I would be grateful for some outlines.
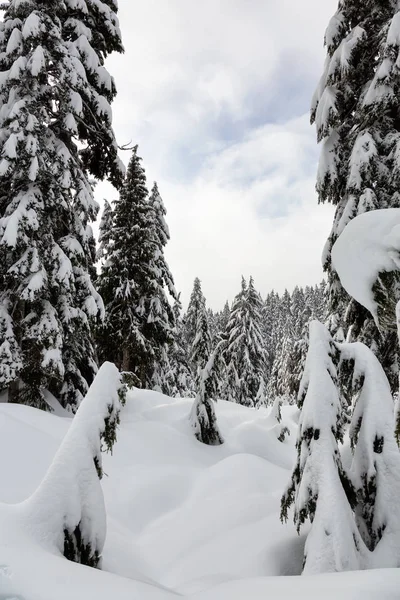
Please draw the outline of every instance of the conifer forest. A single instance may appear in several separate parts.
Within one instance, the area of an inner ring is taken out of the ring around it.
[[[174,600],[264,600],[268,598],[311,600],[400,600],[400,2],[396,0],[308,0],[300,6],[295,0],[206,0],[200,5],[191,0],[56,0],[3,0],[0,11],[0,600]]]

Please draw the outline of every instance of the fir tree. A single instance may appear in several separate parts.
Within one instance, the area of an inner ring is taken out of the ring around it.
[[[165,210],[156,185],[149,200],[144,170],[141,166],[136,147],[133,152],[119,200],[115,203],[113,225],[106,254],[106,260],[99,279],[100,291],[105,301],[106,313],[104,325],[100,328],[98,338],[100,359],[113,361],[124,371],[131,371],[137,376],[142,387],[151,387],[155,384],[163,390],[162,375],[163,365],[167,365],[165,347],[173,342],[174,315],[167,296],[167,291],[176,298],[173,282],[163,251],[168,238],[168,231],[164,221]]]
[[[104,60],[109,52],[122,50],[115,7],[101,1],[78,10],[71,20],[69,4],[56,0],[49,6],[35,0],[26,3],[13,0],[7,4],[0,28],[0,70],[9,75],[0,82],[0,178],[2,191],[0,198],[0,335],[0,354],[6,361],[0,373],[0,386],[9,389],[9,398],[46,409],[43,392],[47,388],[59,397],[64,406],[75,408],[85,394],[97,368],[90,328],[104,309],[91,281],[94,271],[94,242],[90,225],[98,212],[89,175],[100,179],[107,177],[116,185],[120,185],[123,176],[111,123],[110,103],[115,95],[115,86],[104,66]],[[107,37],[101,42],[101,32],[107,32]]]
[[[396,62],[399,49],[399,21],[396,2],[372,0],[361,4],[356,0],[341,0],[337,11],[329,24],[325,37],[327,56],[324,72],[313,99],[311,114],[311,121],[316,123],[317,136],[322,145],[317,187],[320,202],[330,202],[336,206],[335,218],[324,255],[324,267],[328,275],[329,325],[333,334],[338,330],[341,338],[343,327],[349,341],[363,341],[377,354],[389,379],[393,392],[397,387],[397,361],[395,332],[379,332],[369,313],[346,294],[331,263],[331,250],[335,241],[348,222],[358,214],[379,208],[395,207],[400,205],[399,185],[400,181],[399,152],[400,129],[397,106],[400,78]]]

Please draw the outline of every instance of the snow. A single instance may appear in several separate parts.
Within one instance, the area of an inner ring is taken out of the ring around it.
[[[400,268],[400,208],[390,208],[366,212],[352,219],[346,226],[332,248],[332,264],[339,276],[343,286],[352,297],[370,311],[377,322],[377,304],[373,296],[372,287],[381,272],[390,272]]]
[[[82,457],[79,448],[73,444],[72,421],[51,396],[47,399],[55,409],[55,413],[45,413],[29,407],[0,403],[0,453],[5,458],[0,464],[0,575],[1,597],[23,600],[108,600],[113,597],[122,600],[167,600],[178,597],[196,600],[234,600],[271,598],[309,600],[355,600],[398,599],[400,570],[390,569],[308,577],[296,577],[301,571],[305,537],[297,535],[292,524],[282,525],[279,520],[280,498],[294,464],[298,409],[293,406],[282,406],[282,424],[290,429],[292,435],[283,443],[279,442],[273,429],[276,424],[275,414],[264,408],[256,410],[220,400],[215,406],[218,421],[225,443],[214,448],[195,440],[188,419],[193,399],[171,399],[156,392],[132,390],[121,413],[121,424],[113,454],[103,456],[104,477],[101,482],[107,515],[107,536],[103,553],[103,570],[89,568],[66,560],[49,546],[48,540],[39,539],[23,517],[25,502],[40,484],[61,443],[76,457]],[[92,408],[106,393],[113,377],[108,373],[92,395]],[[48,519],[52,520],[55,505],[46,500]],[[39,518],[36,510],[29,523]]]

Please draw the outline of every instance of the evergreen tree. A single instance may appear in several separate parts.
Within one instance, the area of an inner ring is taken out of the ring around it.
[[[224,333],[226,330],[230,315],[230,309],[228,301],[226,301],[223,310],[219,313],[218,318],[218,331],[220,335]]]
[[[197,384],[201,373],[205,367],[210,357],[212,346],[207,310],[205,304],[200,304],[197,314],[197,320],[196,335],[192,347],[190,359],[192,364],[195,366],[196,380]]]
[[[100,290],[106,305],[105,321],[99,332],[99,353],[102,360],[112,360],[124,371],[131,371],[137,376],[142,387],[151,387],[155,381],[159,386],[162,366],[165,361],[166,346],[173,342],[174,315],[166,294],[166,289],[176,298],[172,277],[165,260],[163,251],[168,235],[164,219],[165,211],[156,186],[149,201],[144,170],[141,166],[136,147],[133,152],[119,200],[115,203],[113,225],[105,263],[99,279]]]
[[[340,0],[337,12],[331,20],[325,35],[327,54],[324,72],[313,99],[311,119],[316,125],[318,139],[322,144],[317,187],[320,202],[330,202],[336,206],[334,222],[324,253],[324,267],[328,275],[329,310],[328,321],[332,334],[344,328],[349,341],[362,340],[378,355],[391,384],[392,391],[397,390],[397,376],[398,372],[395,331],[379,332],[370,314],[346,294],[331,263],[331,250],[335,241],[348,222],[357,215],[369,210],[400,206],[399,186],[400,182],[399,156],[400,126],[397,109],[400,78],[396,61],[399,53],[399,23],[397,3],[393,0],[386,2],[370,0],[361,4],[356,0]],[[398,293],[391,296],[398,299]]]
[[[210,334],[211,340],[211,346],[213,347],[216,345],[219,334],[218,317],[213,311],[210,307],[207,310],[207,317],[209,325]]]
[[[398,505],[398,496],[400,492],[400,456],[394,433],[394,405],[389,383],[378,360],[363,343],[341,344],[341,367],[352,374],[349,384],[353,398],[353,407],[349,434],[354,455],[351,470],[357,493],[355,511],[358,528],[368,548],[373,551],[386,531],[386,535],[391,537],[400,535],[400,509]],[[391,551],[396,549],[397,565],[400,558],[400,542]],[[387,545],[387,541],[383,539],[383,545]]]
[[[215,412],[213,400],[217,401],[217,391],[219,379],[219,372],[222,364],[224,364],[223,356],[223,352],[226,346],[226,340],[221,340],[211,354],[203,368],[199,368],[197,378],[197,393],[190,414],[190,421],[196,437],[199,441],[208,445],[220,445],[224,441],[217,424],[217,418]],[[201,315],[199,316],[199,325],[202,321]]]
[[[292,403],[295,399],[292,388],[291,381],[294,366],[295,350],[295,333],[293,316],[290,309],[283,303],[283,313],[281,319],[285,313],[286,317],[284,324],[281,327],[281,338],[277,345],[274,363],[273,363],[267,389],[267,394],[270,404],[277,397],[281,397]]]
[[[281,519],[287,520],[290,506],[295,504],[294,519],[298,532],[306,519],[310,519],[312,526],[305,545],[304,573],[309,574],[357,569],[362,567],[367,552],[357,528],[352,510],[355,500],[355,491],[342,465],[338,445],[343,440],[343,411],[337,385],[337,367],[339,360],[339,353],[329,333],[323,325],[315,321],[310,325],[310,346],[299,394],[299,405],[302,409],[297,442],[297,461],[293,471],[291,481],[282,498],[282,506]]]
[[[280,325],[279,299],[279,295],[272,290],[266,297],[262,312],[263,324],[263,334],[267,353],[266,380],[268,381],[271,375],[273,365],[275,358],[280,335],[279,329]]]
[[[400,456],[394,434],[394,407],[389,383],[379,362],[370,349],[362,343],[336,343],[321,323],[314,321],[310,324],[310,345],[299,393],[298,404],[302,410],[297,444],[298,460],[292,475],[292,480],[282,499],[282,517],[286,519],[290,505],[295,504],[294,517],[298,530],[308,517],[313,525],[306,544],[305,573],[333,571],[371,565],[383,567],[400,565],[400,510],[397,499],[400,492]],[[347,403],[345,396],[353,398],[350,413],[350,436],[353,458],[350,471],[346,473],[341,461],[338,442],[343,442],[343,426],[347,420]],[[372,556],[367,549],[375,552]]]
[[[197,330],[198,314],[201,307],[205,306],[205,299],[201,289],[201,284],[200,279],[196,277],[194,281],[193,289],[191,295],[187,311],[184,318],[184,322],[186,343],[189,350],[189,353],[195,338]]]
[[[115,95],[115,86],[104,66],[104,60],[109,52],[122,50],[115,5],[99,1],[76,10],[72,20],[69,4],[56,0],[50,5],[34,0],[27,2],[12,0],[6,6],[0,29],[0,70],[9,75],[0,81],[0,179],[2,191],[0,197],[0,336],[0,356],[6,360],[0,372],[0,387],[9,389],[9,398],[46,409],[43,392],[47,388],[59,397],[64,406],[75,408],[85,394],[97,368],[90,328],[103,309],[101,299],[94,289],[90,278],[94,275],[94,242],[90,225],[98,211],[89,177],[108,178],[118,187],[123,176],[111,123],[110,103]]]
[[[104,200],[104,207],[101,219],[99,226],[98,247],[96,253],[96,260],[98,261],[102,259],[105,255],[110,243],[110,239],[113,221],[113,213],[112,208],[110,204],[107,200]]]
[[[255,289],[252,277],[250,277],[248,288],[243,277],[241,291],[235,298],[228,323],[226,333],[227,344],[224,353],[224,358],[227,366],[224,396],[228,399],[247,406],[255,406],[257,397],[259,397],[260,387],[264,384],[267,356],[263,337],[261,332],[262,322],[262,301],[258,293]]]
[[[173,307],[175,322],[173,333],[173,343],[169,353],[170,375],[169,373],[170,391],[171,397],[193,397],[195,387],[185,346],[183,325],[181,315],[181,305],[179,295]]]

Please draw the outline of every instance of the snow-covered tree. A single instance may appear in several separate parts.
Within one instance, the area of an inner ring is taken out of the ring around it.
[[[221,360],[223,364],[223,351],[226,345],[226,340],[221,340],[212,353],[203,368],[199,368],[197,379],[197,393],[191,409],[190,420],[195,435],[198,440],[208,445],[219,445],[223,443],[223,439],[218,427],[214,404],[217,399],[216,395],[218,383],[218,376]],[[201,322],[201,316],[198,321]]]
[[[337,238],[351,219],[365,211],[400,206],[400,171],[399,164],[400,130],[397,107],[400,78],[397,62],[400,40],[400,22],[397,3],[393,1],[383,2],[372,0],[361,4],[356,0],[340,0],[337,12],[331,20],[325,35],[327,58],[323,74],[312,102],[311,119],[316,125],[318,140],[322,145],[317,184],[317,189],[320,202],[330,202],[337,207],[334,221],[324,254],[324,267],[328,275],[329,309],[329,323],[333,334],[344,328],[349,341],[363,341],[377,354],[389,379],[393,392],[397,387],[397,375],[398,369],[395,336],[389,332],[379,332],[369,313],[345,292],[331,263],[331,249]],[[396,300],[400,297],[398,290]]]
[[[313,321],[310,326],[310,344],[304,373],[299,392],[299,405],[302,409],[301,413],[297,443],[297,461],[293,471],[291,481],[282,498],[281,519],[287,520],[290,506],[294,503],[294,521],[298,531],[308,518],[313,525],[306,541],[303,573],[308,574],[349,570],[356,570],[362,567],[367,556],[367,550],[357,528],[352,508],[355,502],[355,491],[342,465],[338,444],[343,439],[343,410],[337,387],[337,367],[340,355],[327,329],[317,321]]]
[[[101,367],[88,392],[81,404],[44,479],[32,496],[21,506],[31,534],[47,544],[50,550],[56,550],[70,560],[93,567],[101,566],[101,555],[106,535],[106,518],[103,494],[100,482],[103,474],[101,450],[111,451],[115,442],[121,407],[125,404],[126,388],[121,375],[112,363],[105,363]]]
[[[193,289],[191,295],[187,311],[184,317],[185,336],[187,346],[189,353],[196,335],[198,318],[198,313],[201,307],[205,306],[206,301],[202,292],[200,279],[197,276],[194,281]]]
[[[217,323],[218,327],[218,333],[222,335],[225,331],[229,320],[230,313],[230,309],[228,301],[226,301],[226,302],[223,309],[218,315]]]
[[[400,493],[400,455],[395,438],[394,404],[388,380],[378,360],[369,348],[361,343],[339,343],[334,341],[326,328],[316,321],[310,323],[310,344],[298,399],[302,411],[299,424],[298,459],[292,475],[292,480],[282,499],[282,518],[287,518],[289,508],[294,502],[295,508],[294,517],[298,530],[308,517],[313,524],[307,541],[305,572],[320,572],[370,566],[397,566],[400,562],[400,510],[397,499]],[[352,401],[350,408],[350,439],[353,455],[350,471],[346,473],[341,462],[339,442],[343,442],[343,425],[348,419],[348,398]],[[339,374],[346,385],[346,397],[342,395],[343,386],[339,384]]]
[[[123,172],[117,157],[117,147],[112,128],[110,103],[115,95],[115,86],[104,66],[104,59],[112,50],[122,51],[115,6],[100,1],[86,13],[83,1],[72,19],[70,3],[57,0],[48,5],[38,1],[22,2],[12,0],[6,6],[0,28],[0,69],[3,74],[0,84],[0,253],[1,274],[0,279],[0,355],[6,359],[0,373],[0,387],[9,389],[9,398],[46,409],[42,391],[49,389],[59,397],[64,406],[76,407],[86,392],[97,368],[91,334],[92,323],[103,311],[101,299],[93,287],[90,276],[94,274],[94,242],[90,225],[98,210],[89,176],[110,179],[116,186],[121,183]],[[109,33],[101,44],[101,31]]]
[[[174,315],[167,293],[176,298],[173,280],[164,256],[164,248],[169,236],[164,217],[165,210],[156,185],[149,200],[144,171],[135,147],[129,164],[125,181],[120,193],[120,198],[115,203],[113,224],[104,265],[99,278],[99,289],[104,299],[106,311],[105,321],[98,334],[99,353],[102,360],[111,360],[123,370],[135,373],[142,387],[163,386],[163,365],[167,364],[165,358],[167,346],[173,342]]]
[[[266,379],[269,380],[276,354],[277,347],[281,336],[279,331],[280,327],[280,314],[279,307],[280,301],[279,296],[273,289],[267,296],[265,300],[262,312],[263,328],[263,333],[267,354],[268,355],[266,369]]]
[[[262,331],[262,300],[254,287],[254,283],[251,276],[248,287],[243,277],[241,291],[234,300],[225,335],[227,343],[224,355],[226,366],[224,397],[232,401],[248,406],[255,406],[260,389],[264,381],[267,357]]]
[[[289,402],[294,402],[295,398],[293,394],[292,383],[293,370],[295,366],[294,357],[295,359],[295,333],[293,316],[289,308],[282,313],[287,315],[285,322],[281,325],[280,330],[282,336],[277,345],[275,352],[275,358],[272,367],[268,383],[267,394],[270,403],[274,398],[279,397],[286,398]]]
[[[153,279],[150,283],[149,288],[150,292],[139,308],[141,314],[146,316],[147,320],[144,331],[146,336],[151,342],[155,356],[154,367],[151,381],[159,380],[164,393],[168,392],[167,376],[170,371],[170,366],[168,355],[174,340],[175,315],[169,300],[177,301],[178,297],[174,284],[173,277],[165,257],[164,250],[170,238],[169,230],[165,219],[166,211],[163,201],[159,192],[157,183],[155,181],[150,195],[149,204],[151,209],[152,225],[150,233],[150,240],[153,246],[153,254],[152,258],[153,268]]]
[[[190,360],[195,370],[196,383],[208,361],[210,356],[212,347],[211,336],[208,319],[208,313],[205,304],[200,304],[197,313],[197,318],[196,335],[192,344]]]
[[[169,350],[168,356],[169,356],[170,371],[168,377],[170,389],[170,395],[173,397],[194,397],[195,384],[190,367],[190,363],[188,355],[186,351],[183,324],[181,316],[181,311],[180,294],[173,307],[175,319],[175,324],[173,332],[173,343]]]
[[[102,259],[105,255],[109,246],[112,227],[113,221],[113,213],[112,208],[110,204],[107,200],[104,200],[104,207],[102,215],[99,226],[98,247],[96,253],[96,260],[98,261]]]
[[[357,492],[357,500],[355,510],[358,527],[363,538],[370,551],[375,548],[386,530],[391,537],[396,530],[400,536],[400,510],[397,499],[400,492],[400,455],[394,434],[394,405],[389,383],[378,360],[364,344],[340,344],[342,369],[344,363],[350,363],[352,371],[351,390],[353,397],[353,411],[350,427],[350,439],[354,453],[351,471]],[[400,539],[396,551],[397,559],[400,559]]]

